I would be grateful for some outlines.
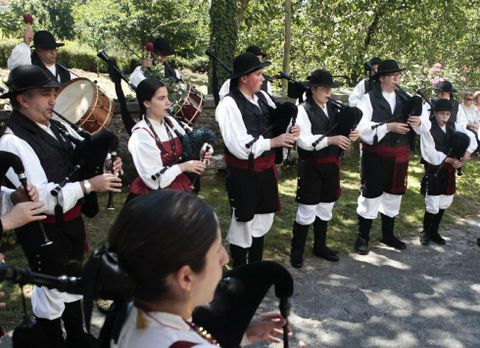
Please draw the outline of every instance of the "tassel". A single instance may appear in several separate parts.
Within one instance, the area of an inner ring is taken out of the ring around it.
[[[137,313],[136,328],[140,330],[146,329],[148,325],[142,313],[142,310],[141,310],[137,308]]]
[[[248,169],[250,170],[254,170],[255,166],[253,151],[252,153],[251,151],[248,157]]]
[[[63,208],[62,207],[59,203],[59,200],[57,195],[57,202],[54,209],[56,220],[56,225],[57,231],[59,231],[63,232],[65,229],[65,225]]]

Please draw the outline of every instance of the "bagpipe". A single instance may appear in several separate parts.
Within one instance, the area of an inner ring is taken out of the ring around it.
[[[298,110],[296,105],[290,102],[286,102],[280,104],[276,103],[276,108],[274,109],[269,107],[270,110],[271,124],[267,127],[258,135],[254,136],[252,140],[245,144],[246,149],[250,149],[260,137],[271,133],[273,138],[287,132],[290,125],[295,125],[295,121],[297,116]],[[232,69],[220,59],[216,56],[215,52],[212,48],[208,48],[205,53],[215,62],[221,65],[227,72],[232,73]],[[283,148],[275,148],[275,163],[279,164],[283,162]],[[253,153],[250,153],[249,158],[249,168],[253,168],[253,161],[254,163]],[[266,74],[263,74],[266,79],[272,81],[274,78]]]
[[[201,160],[201,151],[204,144],[207,143],[211,146],[216,142],[216,135],[212,130],[203,127],[193,129],[191,125],[196,116],[191,117],[187,117],[182,114],[173,115],[173,116],[186,133],[181,133],[166,117],[165,120],[174,131],[181,141],[183,149],[183,154],[179,160],[173,164],[190,160]],[[101,50],[96,54],[100,59],[107,63],[109,74],[116,87],[117,96],[121,105],[122,119],[128,134],[131,135],[131,130],[135,124],[128,111],[126,105],[126,100],[120,83],[120,79],[124,80],[135,92],[136,87],[131,83],[127,75],[123,73],[121,69],[117,65],[114,60],[109,57],[105,50]],[[169,168],[166,166],[161,171],[151,176],[154,181]]]
[[[449,148],[446,156],[434,174],[434,178],[437,178],[441,170],[445,165],[448,157],[457,159],[461,161],[470,144],[470,139],[468,135],[462,132],[454,130],[449,140]],[[462,167],[457,169],[457,176],[463,176]]]
[[[192,320],[197,326],[201,326],[210,332],[223,348],[239,348],[243,336],[257,309],[269,290],[273,286],[276,297],[279,298],[279,309],[282,316],[287,320],[290,312],[290,298],[293,294],[294,288],[292,276],[284,267],[277,263],[269,261],[264,261],[256,263],[245,265],[225,273],[215,291],[214,298],[210,304],[196,308],[193,313]],[[113,300],[99,336],[99,347],[110,347],[111,340],[117,343],[123,325],[128,315],[128,307],[133,299],[134,282],[121,268],[118,263],[117,255],[104,247],[94,251],[80,275],[77,268],[71,267],[71,273],[57,277],[24,270],[4,264],[0,264],[0,282],[6,280],[20,285],[31,284],[53,288],[63,292],[84,295],[83,305],[86,329],[90,332],[93,306],[95,300],[100,299]],[[288,347],[288,329],[287,324],[284,328],[284,347]]]
[[[356,128],[362,117],[362,113],[360,109],[356,107],[352,107],[345,105],[339,101],[335,100],[332,98],[328,97],[328,101],[333,105],[336,110],[336,115],[335,122],[330,129],[329,129],[322,135],[317,138],[311,145],[314,147],[327,136],[334,135],[342,135],[348,137],[352,130]],[[300,104],[303,100],[303,98],[308,89],[307,85],[305,83],[297,81],[285,72],[280,72],[280,76],[288,81],[288,96],[292,98],[298,98]]]

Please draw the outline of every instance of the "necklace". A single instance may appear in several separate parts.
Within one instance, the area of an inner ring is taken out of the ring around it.
[[[198,326],[192,322],[190,322],[186,320],[184,320],[185,323],[190,326],[190,328],[196,332],[198,334],[204,339],[210,343],[219,347],[220,347],[219,343],[215,340],[211,334],[207,332],[204,328]]]
[[[164,119],[164,125],[169,139],[168,141],[170,142],[173,154],[171,154],[167,152],[160,139],[149,119],[145,115],[144,119],[153,134],[158,147],[159,147],[161,152],[163,152],[168,159],[172,162],[174,161],[177,155],[176,142],[171,130],[167,123],[166,123]]]

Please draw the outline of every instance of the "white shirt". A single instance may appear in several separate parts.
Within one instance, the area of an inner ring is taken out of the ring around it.
[[[141,313],[147,325],[146,329],[137,329],[137,316],[138,308],[131,306],[126,320],[120,334],[117,345],[111,341],[111,348],[130,348],[134,347],[143,348],[165,348],[169,347],[174,343],[178,341],[186,341],[198,344],[193,347],[197,348],[204,348],[217,347],[205,340],[195,331],[179,316],[174,314],[163,312],[148,312],[148,314],[142,311]]]
[[[349,97],[349,106],[353,107],[358,105],[362,97],[366,92],[365,85],[365,81],[369,79],[368,78],[364,78],[366,79],[361,80],[355,87]]]
[[[372,126],[378,123],[372,121],[373,109],[371,103],[369,94],[365,94],[361,99],[357,106],[363,113],[362,118],[357,128],[360,137],[362,141],[372,146],[375,135],[377,135],[379,142],[383,139],[389,131],[387,129],[387,124],[384,124],[372,130]],[[382,92],[383,97],[386,99],[389,104],[393,114],[396,104],[396,93],[394,92],[389,93],[385,92]],[[423,119],[422,117],[420,127],[412,127],[415,132],[419,133],[421,128],[426,126],[428,127],[431,125],[424,125]]]
[[[321,135],[317,134],[313,135],[312,130],[312,126],[310,120],[306,111],[303,105],[298,105],[298,113],[296,123],[300,127],[301,131],[300,135],[297,141],[297,145],[301,148],[308,151],[320,150],[328,146],[328,142],[327,137],[323,138],[314,148],[312,145]],[[327,108],[322,108],[325,114],[329,117],[327,110]]]
[[[7,66],[10,71],[14,69],[16,67],[22,65],[31,65],[31,53],[30,46],[23,42],[14,47],[7,61]]]
[[[46,214],[50,215],[54,215],[54,208],[57,203],[57,199],[49,193],[56,187],[58,183],[48,182],[45,172],[35,152],[27,142],[16,136],[8,127],[4,134],[0,139],[0,150],[10,152],[15,154],[21,158],[25,169],[25,174],[29,182],[36,187],[39,195],[39,200],[45,204],[46,208]],[[60,204],[65,212],[71,209],[76,205],[78,200],[84,196],[79,182],[67,183],[62,189],[58,197]],[[11,181],[14,186],[18,188],[21,184],[15,172],[10,168],[7,172],[6,177]],[[64,124],[70,134],[80,139],[83,139],[71,128]],[[52,136],[55,137],[47,125],[40,127]]]
[[[431,124],[429,120],[429,128],[427,129],[423,128],[420,133],[420,146],[422,157],[426,161],[430,164],[435,166],[440,165],[447,156],[443,152],[436,150],[435,145],[434,139],[430,132]],[[446,132],[446,126],[441,127],[443,132]]]
[[[155,190],[161,189],[169,186],[174,180],[182,172],[178,164],[169,167],[157,180],[153,180],[151,176],[161,171],[164,167],[161,156],[161,152],[151,134],[151,131],[144,119],[143,119],[136,124],[132,130],[132,134],[128,143],[128,150],[132,156],[135,167],[141,179],[150,189]],[[159,121],[149,119],[160,140],[163,142],[170,140],[166,127],[170,128],[170,132],[174,137],[173,139],[177,138],[175,131],[168,126],[164,122],[160,123]],[[169,117],[175,128],[182,134],[186,133],[174,118]]]
[[[7,188],[2,186],[0,190],[0,215],[3,215],[13,208],[13,205],[10,198],[11,194],[14,190]]]
[[[255,138],[249,134],[248,134],[240,111],[234,99],[230,96],[226,96],[221,100],[216,109],[215,114],[215,118],[218,123],[225,145],[230,152],[236,157],[241,160],[247,160],[250,153],[253,153],[254,158],[258,158],[265,152],[271,150],[270,140],[263,137],[264,136],[259,136],[256,142],[248,149],[245,145]],[[265,97],[270,107],[276,108],[275,104],[267,94],[263,91],[261,91]],[[259,107],[258,98],[255,94],[253,100],[246,97],[248,101],[258,107]]]
[[[474,133],[468,130],[466,127],[468,123],[467,117],[463,109],[459,106],[457,115],[457,119],[455,123],[455,130],[461,132],[465,134],[469,137],[470,141],[470,145],[467,149],[468,152],[473,153],[476,149],[478,145],[476,138]],[[427,130],[429,130],[431,126],[429,118],[431,114],[431,106],[426,102],[423,107],[421,116],[422,120],[422,125],[423,123],[428,124]]]
[[[134,70],[130,76],[130,81],[135,87],[139,86],[137,85],[146,78],[142,69],[142,66],[137,66]],[[177,78],[177,79],[181,79],[181,76],[179,72],[175,69],[175,74]]]

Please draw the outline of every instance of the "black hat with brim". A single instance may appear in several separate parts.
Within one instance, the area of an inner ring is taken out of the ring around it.
[[[164,38],[160,37],[159,37],[154,40],[153,45],[153,49],[155,53],[161,56],[167,56],[172,55],[176,53],[174,49],[171,46],[168,40]]]
[[[431,111],[438,111],[436,112],[444,111],[448,111],[452,112],[453,110],[453,106],[451,101],[447,99],[440,99],[436,100],[432,108],[431,107]]]
[[[53,49],[64,46],[64,43],[56,42],[56,41],[52,33],[42,30],[43,31],[38,31],[34,34],[33,41],[33,47],[35,48],[48,50]]]
[[[316,87],[335,88],[340,86],[340,83],[337,82],[333,80],[333,76],[332,75],[329,71],[322,69],[317,69],[319,70],[316,70],[307,78],[308,80],[304,85],[309,88]]]
[[[391,59],[386,59],[388,60],[384,60],[379,63],[377,73],[375,74],[375,78],[379,78],[381,76],[395,73],[404,71],[406,69],[401,69],[396,61]]]
[[[454,89],[452,84],[450,81],[444,80],[445,81],[440,82],[436,88],[435,86],[435,90],[437,91],[451,93],[456,93],[457,91],[458,90]]]
[[[250,45],[252,46],[247,47],[246,52],[249,52],[255,54],[257,56],[261,56],[266,57],[266,53],[258,46],[254,45]]]
[[[268,61],[260,62],[256,55],[250,52],[246,52],[236,57],[233,62],[233,72],[230,76],[230,79],[235,79],[241,77],[270,65],[272,63]]]
[[[22,65],[13,69],[10,73],[8,79],[5,83],[9,88],[9,92],[0,95],[2,99],[15,97],[17,95],[27,90],[42,88],[58,88],[62,85],[58,81],[52,80],[50,76],[42,69],[35,65]]]

